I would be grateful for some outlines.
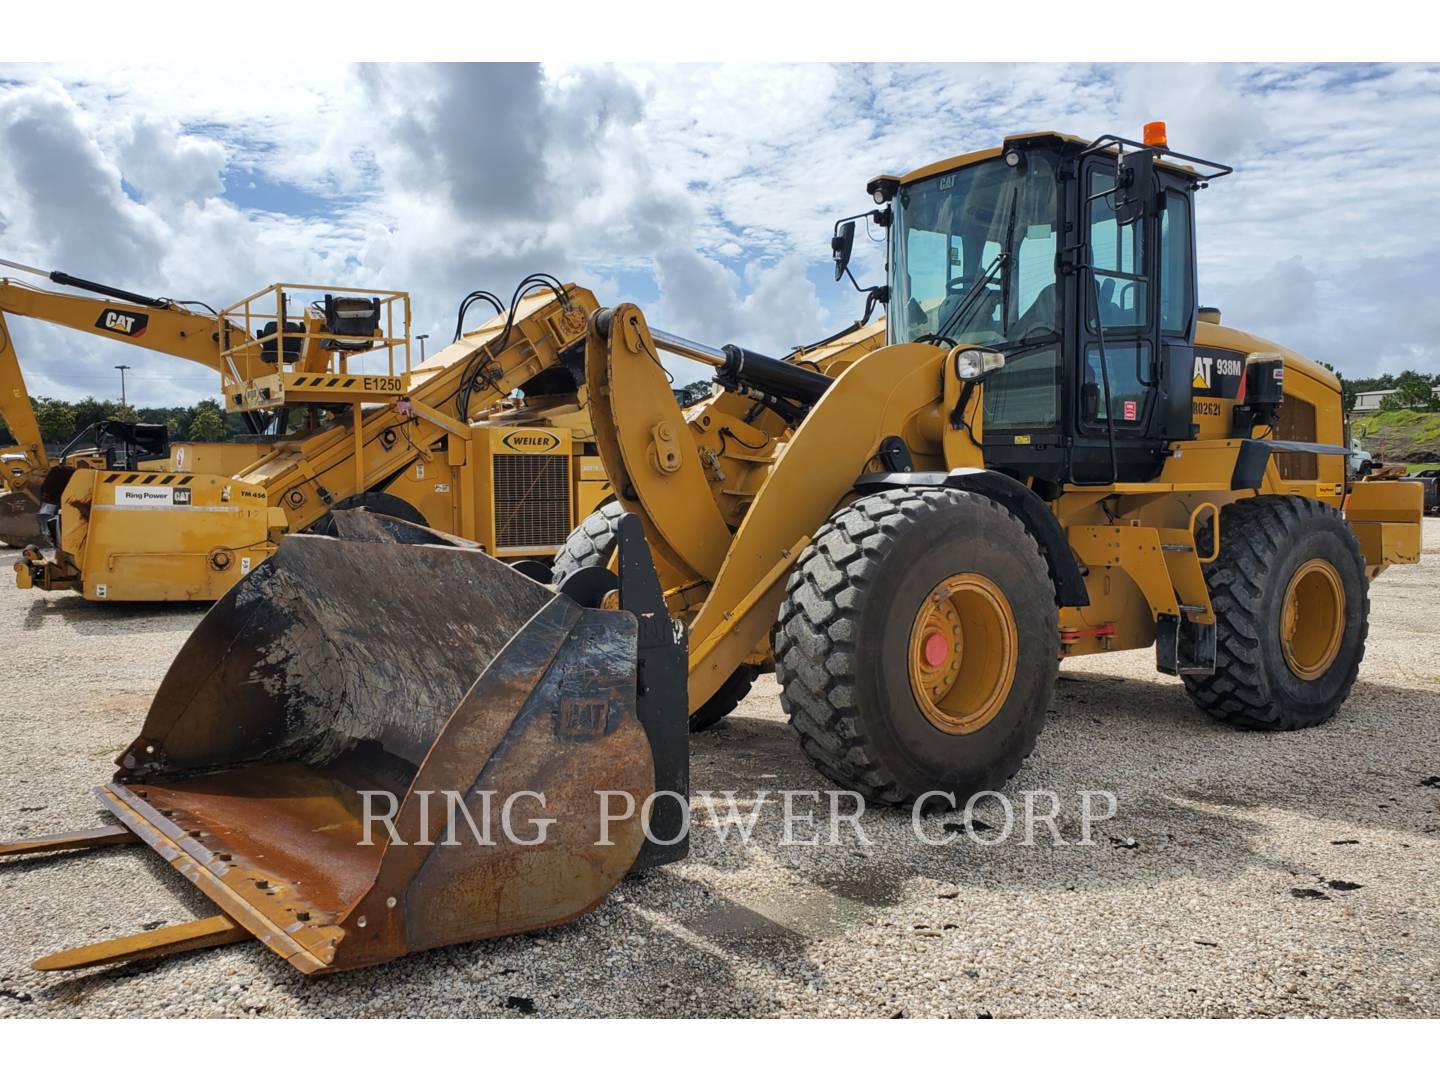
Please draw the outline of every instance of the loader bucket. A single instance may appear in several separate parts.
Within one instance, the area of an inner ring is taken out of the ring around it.
[[[104,807],[221,906],[227,916],[306,974],[348,969],[447,944],[534,930],[572,920],[597,905],[629,869],[682,857],[688,845],[657,797],[646,840],[641,809],[658,787],[686,796],[685,643],[666,612],[637,520],[623,533],[618,610],[588,607],[526,577],[461,540],[359,510],[336,514],[340,538],[294,535],[210,610],[172,663],[137,740],[120,756],[116,778],[96,791]],[[619,817],[629,798],[636,811],[621,820],[602,821],[602,802]]]
[[[0,495],[0,544],[12,548],[21,548],[46,542],[39,529],[38,520],[38,504],[32,495],[24,491],[11,491]]]

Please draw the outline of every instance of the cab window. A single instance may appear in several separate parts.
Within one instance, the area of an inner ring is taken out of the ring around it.
[[[1141,423],[1145,418],[1145,401],[1150,389],[1150,352],[1148,343],[1141,341],[1107,341],[1104,351],[1105,367],[1110,391],[1108,404],[1103,393],[1106,381],[1102,374],[1099,344],[1090,344],[1086,354],[1086,381],[1096,386],[1097,415],[1093,418],[1102,424],[1112,417],[1117,425]]]
[[[987,377],[984,386],[982,418],[986,435],[992,430],[1034,430],[1054,428],[1058,424],[1059,406],[1059,350],[1051,345],[1026,352],[1011,355],[1004,367]]]
[[[1090,175],[1090,196],[1100,196],[1089,201],[1090,255],[1094,271],[1100,322],[1105,330],[1144,325],[1148,308],[1147,283],[1145,279],[1144,235],[1139,222],[1121,225],[1116,222],[1115,195],[1100,195],[1114,188],[1113,171],[1095,168]],[[1087,321],[1094,330],[1096,310],[1092,306],[1087,312]]]
[[[1190,208],[1188,200],[1174,191],[1168,193],[1160,221],[1160,253],[1161,269],[1159,282],[1162,331],[1178,335],[1188,335],[1192,319],[1191,244]]]

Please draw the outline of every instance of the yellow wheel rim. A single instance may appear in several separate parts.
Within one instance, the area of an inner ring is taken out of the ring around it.
[[[1327,671],[1339,652],[1345,629],[1344,589],[1338,573],[1331,563],[1322,559],[1312,559],[1298,568],[1286,589],[1281,616],[1280,639],[1286,663],[1296,676],[1307,681],[1317,679]]]
[[[914,698],[931,725],[948,734],[967,734],[986,726],[1002,708],[1014,683],[1018,653],[1018,635],[1014,616],[1007,598],[994,582],[980,574],[967,573],[949,576],[929,592],[914,620],[908,646],[908,671]]]

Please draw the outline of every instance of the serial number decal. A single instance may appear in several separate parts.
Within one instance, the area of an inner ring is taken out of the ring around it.
[[[1222,404],[1217,400],[1192,400],[1192,416],[1220,417],[1222,413]]]
[[[363,380],[363,389],[367,391],[392,392],[398,392],[403,390],[403,381],[400,377],[382,376],[366,376]]]

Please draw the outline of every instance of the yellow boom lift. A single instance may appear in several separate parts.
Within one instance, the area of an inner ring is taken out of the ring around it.
[[[118,823],[86,834],[18,842],[11,854],[143,840],[224,910],[196,924],[47,957],[41,968],[74,967],[252,936],[307,974],[349,968],[452,942],[533,930],[575,918],[597,904],[627,870],[684,857],[688,713],[745,667],[773,654],[784,703],[803,749],[824,775],[875,802],[949,806],[1006,782],[1036,743],[1064,657],[1144,647],[1208,715],[1238,727],[1280,732],[1321,723],[1344,705],[1364,654],[1370,578],[1419,556],[1420,487],[1400,482],[1346,485],[1339,386],[1330,372],[1290,350],[1226,325],[1197,305],[1193,213],[1196,192],[1230,170],[1169,149],[1160,131],[1143,141],[1038,133],[870,183],[872,223],[888,230],[887,345],[827,371],[729,346],[716,350],[652,329],[633,305],[593,312],[586,327],[584,375],[599,449],[624,513],[592,520],[560,580],[548,588],[441,534],[363,511],[335,516],[342,538],[297,535],[207,614],[163,681],[144,726],[98,797]],[[682,413],[657,362],[662,350],[714,365],[726,393]],[[855,219],[836,225],[837,275],[847,270]]]
[[[487,292],[466,297],[493,305],[495,316],[422,364],[410,364],[409,299],[406,293],[286,284],[274,285],[218,312],[137,294],[55,272],[46,275],[59,284],[104,294],[101,300],[0,280],[0,334],[5,313],[37,318],[195,361],[217,372],[226,409],[243,414],[271,439],[269,452],[237,471],[203,471],[194,454],[160,475],[125,457],[100,470],[65,465],[45,478],[52,496],[40,526],[55,554],[48,559],[33,545],[15,565],[20,588],[74,590],[91,600],[214,600],[270,555],[284,533],[329,528],[331,509],[363,506],[477,539],[486,552],[509,559],[548,557],[609,491],[571,375],[561,362],[564,349],[582,340],[586,314],[598,307],[589,292],[536,276],[521,284],[509,309]],[[19,371],[8,333],[0,343],[0,360]]]

